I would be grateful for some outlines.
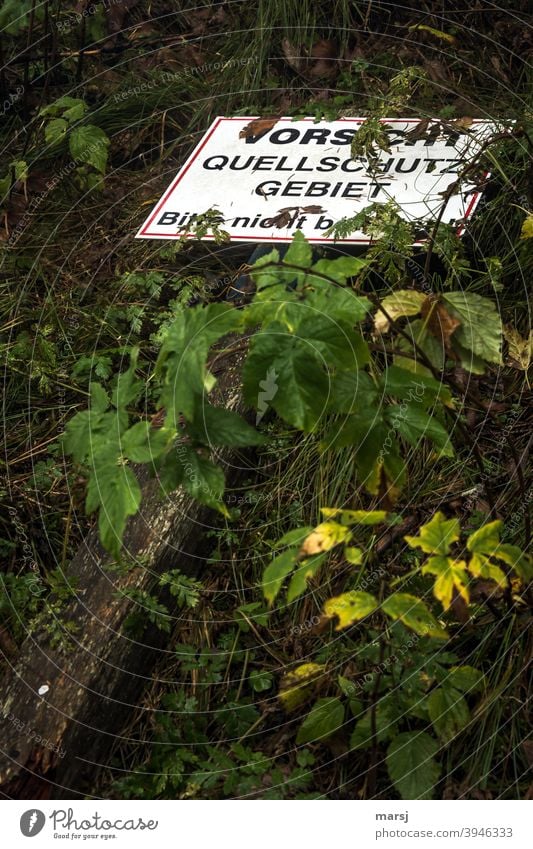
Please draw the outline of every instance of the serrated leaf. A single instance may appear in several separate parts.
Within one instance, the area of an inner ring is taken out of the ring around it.
[[[319,699],[315,704],[303,722],[298,731],[296,739],[297,745],[302,745],[324,739],[329,737],[342,727],[344,720],[344,707],[342,703],[339,699],[331,697]]]
[[[379,394],[376,386],[366,372],[358,370],[335,373],[331,379],[329,388],[328,409],[333,412],[351,414],[362,408],[368,410],[378,402]]]
[[[282,261],[284,264],[297,266],[303,269],[307,269],[311,266],[312,260],[312,246],[306,239],[301,231],[295,231],[292,241]],[[305,279],[306,275],[306,271],[298,271],[290,269],[290,274],[300,285]]]
[[[413,290],[399,290],[389,295],[382,299],[381,303],[391,320],[395,320],[400,317],[417,315],[420,312],[423,304],[427,297],[424,293]],[[374,329],[375,333],[382,334],[387,333],[390,328],[390,322],[383,311],[378,308],[374,320]]]
[[[440,765],[433,759],[438,750],[438,744],[430,735],[424,732],[403,732],[396,737],[389,746],[386,759],[389,775],[403,800],[433,799],[435,785],[440,775]]]
[[[337,282],[342,284],[346,283],[348,279],[357,276],[370,262],[366,259],[355,257],[343,256],[335,259],[320,259],[313,265],[312,270],[318,274],[331,278]]]
[[[448,387],[431,377],[423,375],[416,375],[412,372],[394,364],[386,369],[380,379],[380,385],[385,393],[406,402],[415,401],[425,408],[439,401],[446,406],[454,407],[453,399]]]
[[[445,742],[450,742],[469,723],[470,713],[467,703],[459,691],[450,686],[436,688],[430,692],[427,701],[428,713],[434,729],[440,738]]]
[[[351,532],[347,527],[335,522],[325,522],[318,525],[304,541],[299,552],[301,556],[308,556],[327,551],[351,538]]]
[[[280,260],[278,249],[272,249],[269,253],[259,258],[250,268],[250,275],[256,283],[259,290],[262,287],[280,282],[284,282],[282,272],[272,264],[277,264]]]
[[[215,380],[207,370],[206,363],[209,350],[217,340],[233,330],[237,330],[243,324],[243,313],[228,304],[214,303],[204,307],[195,307],[182,312],[168,328],[156,363],[156,375],[162,380],[163,386],[160,399],[160,406],[166,407],[169,424],[178,427],[180,414],[192,421],[198,408],[197,399],[212,389]]]
[[[152,428],[150,421],[140,421],[124,432],[121,438],[121,445],[122,453],[133,462],[144,463],[152,462],[164,452],[173,436],[175,436],[175,432],[171,433],[165,430]]]
[[[533,562],[530,556],[522,552],[520,548],[514,545],[501,542],[493,556],[501,560],[513,569],[522,580],[526,584],[533,580]]]
[[[198,453],[189,446],[182,444],[178,449],[181,453],[180,460],[184,469],[182,484],[187,492],[200,502],[217,510],[227,516],[228,511],[222,500],[225,487],[225,479],[223,470],[209,459]]]
[[[420,527],[419,532],[419,536],[405,536],[404,538],[411,548],[419,548],[426,553],[448,555],[450,550],[450,546],[455,542],[459,540],[460,534],[460,525],[458,520],[454,518],[447,520],[442,512],[438,511],[432,518],[430,522]]]
[[[337,287],[324,281],[315,280],[313,282],[313,290],[306,291],[304,303],[311,314],[324,314],[334,320],[342,320],[352,325],[363,320],[372,305],[369,299],[363,296],[357,295],[351,289]],[[299,307],[301,312],[301,303]]]
[[[386,410],[386,417],[392,427],[414,447],[418,447],[422,438],[428,439],[436,445],[441,456],[454,457],[454,450],[447,432],[443,426],[435,417],[430,415],[418,406],[404,403],[400,406],[392,406]]]
[[[455,341],[481,359],[491,363],[501,364],[502,331],[503,332],[501,319],[494,303],[490,300],[472,292],[459,291],[442,294],[442,299],[451,313],[461,321],[461,326],[455,331],[452,341],[452,346]]]
[[[440,555],[429,558],[422,568],[422,574],[431,574],[436,576],[433,589],[435,596],[442,604],[445,611],[450,607],[455,592],[462,596],[467,605],[470,601],[468,586],[469,580],[465,561],[456,561],[452,558]]]
[[[102,174],[105,173],[108,155],[108,149],[110,140],[104,131],[94,125],[90,124],[74,128],[69,135],[69,149],[74,159],[79,162],[89,164]]]
[[[45,141],[49,144],[53,144],[65,138],[68,127],[67,121],[62,118],[55,118],[48,122],[45,127]]]
[[[328,618],[338,618],[338,623],[335,630],[339,631],[366,617],[372,613],[377,609],[378,605],[377,599],[369,593],[360,591],[353,590],[330,599],[324,604],[323,613]]]
[[[139,351],[138,347],[134,347],[130,353],[130,363],[127,370],[118,375],[115,388],[112,393],[112,403],[118,410],[123,409],[136,400],[143,388],[143,382],[136,377],[136,373]]]
[[[194,417],[194,424],[188,425],[188,431],[195,438],[209,445],[215,445],[239,447],[264,444],[266,440],[262,434],[249,424],[239,415],[232,411],[210,405],[202,402]]]
[[[100,540],[105,549],[116,557],[119,556],[127,519],[138,511],[141,501],[141,490],[136,477],[131,468],[123,463],[111,447],[107,452],[103,453],[95,460],[87,489],[86,508],[88,513],[92,512],[98,507],[98,524]]]
[[[428,636],[443,639],[447,639],[447,633],[439,624],[425,605],[418,597],[403,593],[395,593],[387,598],[382,604],[382,609],[392,620],[399,620],[406,626],[422,636]]]
[[[94,413],[104,413],[108,408],[110,402],[106,391],[99,383],[91,382],[89,386],[90,394],[90,410]]]
[[[490,560],[486,555],[474,553],[468,563],[468,568],[472,575],[476,578],[495,581],[500,587],[505,588],[507,581],[505,573],[501,568]]]
[[[471,552],[485,554],[490,556],[500,544],[500,533],[504,523],[500,520],[496,520],[484,525],[470,535],[467,540],[467,549]]]

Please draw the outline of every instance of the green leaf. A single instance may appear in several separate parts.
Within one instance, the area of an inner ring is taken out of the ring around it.
[[[49,144],[54,144],[59,141],[60,141],[65,137],[68,127],[67,121],[61,118],[57,118],[48,122],[45,127],[45,141]]]
[[[403,799],[411,800],[422,799],[432,799],[435,785],[440,775],[440,765],[433,759],[438,750],[438,744],[430,735],[424,732],[403,732],[396,737],[389,746],[386,759],[389,776]]]
[[[297,548],[293,547],[288,549],[276,557],[263,572],[262,585],[263,594],[269,605],[272,605],[282,586],[285,579],[295,568],[297,561]]]
[[[335,259],[320,259],[312,266],[312,272],[330,278],[338,283],[342,284],[346,283],[348,279],[356,276],[369,264],[369,260],[355,257],[346,256],[342,256]]]
[[[275,375],[272,397],[268,402],[282,418],[290,424],[304,431],[312,431],[323,414],[328,393],[328,378],[315,359],[313,350],[303,350],[298,347],[296,341],[281,323],[274,323],[269,326],[268,331],[258,333],[252,340],[249,353],[243,369],[243,381],[245,400],[252,406],[259,408],[261,386],[269,373]]]
[[[194,416],[194,423],[188,426],[188,432],[196,439],[210,445],[217,445],[238,447],[264,444],[266,440],[262,434],[250,425],[240,416],[232,411],[202,403]]]
[[[273,677],[270,673],[262,670],[254,670],[249,677],[250,685],[255,692],[264,692],[272,687]]]
[[[347,527],[335,522],[324,522],[316,526],[306,538],[303,542],[300,551],[301,555],[312,555],[328,551],[340,544],[347,541],[351,538],[351,532]]]
[[[310,244],[306,239],[301,231],[295,231],[292,241],[283,259],[283,264],[288,264],[295,265],[303,269],[308,269],[312,262],[312,248]],[[306,276],[306,271],[300,272],[291,269],[288,270],[291,277],[296,279],[297,283],[302,284]],[[286,281],[289,282],[289,276]]]
[[[439,511],[433,517],[430,522],[420,527],[419,532],[419,536],[405,536],[404,538],[411,548],[419,547],[426,553],[447,555],[449,553],[451,544],[459,540],[460,534],[460,525],[458,520],[454,518],[447,521],[443,513]]]
[[[379,397],[377,388],[367,373],[360,370],[338,372],[331,378],[329,390],[328,409],[334,412],[347,414],[355,412],[360,409],[367,409],[374,407]]]
[[[469,580],[465,561],[456,561],[452,558],[441,555],[430,557],[422,569],[422,574],[431,574],[437,576],[433,591],[436,598],[441,601],[445,611],[450,607],[455,591],[461,596],[468,605],[470,600],[468,588]]]
[[[191,422],[198,408],[197,398],[212,389],[215,381],[206,368],[207,355],[212,345],[221,337],[243,325],[243,313],[228,304],[214,303],[204,307],[195,307],[181,312],[167,330],[156,364],[156,376],[161,379],[163,386],[160,399],[160,406],[166,407],[169,423],[173,426],[178,426],[181,413]]]
[[[348,562],[353,565],[362,565],[364,557],[364,553],[359,547],[349,546],[344,549],[344,556],[347,561]]]
[[[329,599],[324,605],[323,612],[327,618],[338,617],[338,623],[335,630],[339,631],[364,618],[372,613],[377,609],[378,605],[377,599],[369,593],[361,591],[354,590]]]
[[[298,731],[296,739],[297,746],[323,739],[329,737],[342,727],[344,720],[344,707],[340,700],[332,697],[319,699],[304,720]]]
[[[267,254],[259,258],[253,265],[250,270],[250,275],[254,280],[259,290],[267,285],[283,282],[282,273],[279,268],[277,268],[271,264],[280,262],[279,251],[275,248]],[[268,268],[264,269],[265,266],[273,266]]]
[[[109,399],[106,391],[98,382],[91,382],[89,386],[90,394],[90,408],[93,413],[103,413],[109,408]]]
[[[94,125],[85,125],[76,128],[71,131],[69,138],[69,149],[74,159],[79,162],[91,165],[98,171],[103,174],[106,168],[110,140],[104,131]]]
[[[446,677],[443,682],[443,686],[450,686],[463,693],[469,694],[483,689],[485,685],[485,677],[483,673],[471,666],[465,665],[452,667],[447,672]]]
[[[273,546],[276,549],[289,545],[293,546],[297,544],[300,546],[313,530],[313,526],[302,526],[297,528],[292,529],[282,536]]]
[[[98,525],[100,540],[105,549],[115,557],[119,556],[127,518],[138,511],[141,501],[141,490],[136,477],[131,468],[123,463],[112,448],[102,453],[95,461],[89,481],[86,500],[86,509],[89,514],[99,507]]]
[[[527,215],[522,224],[520,238],[525,239],[533,238],[533,215],[531,213]]]
[[[207,458],[198,453],[188,445],[182,444],[175,450],[179,452],[179,458],[184,470],[182,484],[188,493],[202,503],[213,508],[226,515],[229,513],[222,501],[225,486],[225,479],[223,470]]]
[[[300,596],[306,591],[308,581],[312,579],[317,573],[325,559],[325,554],[317,554],[303,560],[293,573],[287,591],[287,602],[290,603]]]
[[[498,364],[502,363],[501,353],[503,333],[502,322],[494,303],[490,300],[472,292],[461,291],[442,294],[442,299],[451,314],[462,322],[453,335],[452,344],[455,340],[466,349],[486,361]]]
[[[496,520],[484,525],[469,536],[467,540],[467,549],[471,552],[484,554],[488,556],[492,555],[500,544],[500,533],[504,523],[500,520]]]
[[[306,291],[303,303],[308,307],[311,314],[315,312],[326,315],[333,320],[342,320],[352,325],[363,320],[372,305],[368,298],[355,294],[352,289],[338,287],[316,278],[313,282],[313,289]],[[301,303],[299,306],[301,312]]]
[[[433,378],[421,374],[417,375],[394,364],[385,370],[380,379],[380,385],[384,393],[404,401],[414,401],[420,404],[425,409],[438,401],[447,406],[453,407],[453,399],[448,387]]]
[[[446,631],[440,626],[426,606],[418,597],[403,593],[395,593],[387,598],[382,604],[382,610],[392,619],[399,620],[406,626],[422,636],[428,636],[443,639],[447,638]]]
[[[386,418],[394,429],[414,447],[418,447],[422,438],[428,439],[436,445],[441,456],[454,457],[454,451],[447,432],[437,419],[427,413],[417,405],[404,403],[400,406],[390,406],[386,412]]]
[[[521,551],[520,548],[514,545],[501,542],[493,556],[501,560],[513,569],[522,580],[526,584],[533,580],[533,562],[531,557]]]
[[[382,299],[381,304],[388,315],[393,321],[400,317],[416,315],[420,312],[423,304],[427,297],[424,293],[413,290],[399,290],[389,295]],[[390,323],[384,312],[378,308],[374,321],[374,329],[376,333],[385,334],[390,328]]]
[[[63,112],[68,120],[77,120],[83,116],[88,107],[81,98],[73,98],[67,95],[65,95],[43,108],[39,112],[39,116],[45,117],[51,115],[56,116]]]
[[[470,713],[467,704],[460,692],[452,687],[445,686],[432,690],[427,699],[427,703],[430,720],[438,736],[445,742],[449,742],[469,723]]]
[[[376,737],[378,742],[383,742],[390,739],[396,735],[397,731],[397,724],[393,717],[391,707],[388,703],[379,702],[375,712]],[[371,711],[368,711],[356,724],[350,739],[350,749],[354,750],[369,748],[372,744],[373,737]]]
[[[163,453],[167,448],[170,442],[176,435],[175,431],[170,432],[165,429],[154,429],[149,421],[142,421],[135,424],[124,433],[121,438],[121,446],[123,454],[129,459],[134,462],[143,463],[149,463],[153,461]]]
[[[143,388],[143,382],[136,378],[136,373],[139,351],[138,347],[134,347],[130,353],[130,363],[128,369],[119,375],[117,379],[115,388],[112,394],[112,403],[118,410],[123,409],[133,402],[135,402]]]
[[[362,368],[370,361],[370,354],[366,343],[358,332],[352,329],[346,321],[334,320],[326,316],[310,315],[301,320],[295,330],[295,343],[309,357],[310,353],[320,363],[322,358],[327,365],[343,368],[348,370]]]

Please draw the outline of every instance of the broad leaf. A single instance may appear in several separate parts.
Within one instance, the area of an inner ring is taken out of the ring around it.
[[[304,559],[293,573],[287,591],[287,602],[290,603],[301,595],[306,591],[308,581],[312,579],[317,573],[325,559],[325,555],[318,554]]]
[[[387,418],[393,428],[414,447],[418,446],[422,438],[428,439],[436,445],[441,456],[454,457],[454,451],[447,432],[437,419],[427,413],[422,409],[414,404],[403,404],[397,407],[390,407],[387,411]]]
[[[378,605],[377,599],[369,593],[361,591],[354,590],[332,598],[325,603],[323,609],[324,615],[328,618],[338,617],[338,623],[335,630],[339,631],[366,617],[372,613],[377,609]]]
[[[70,134],[69,139],[69,148],[73,158],[82,163],[86,163],[91,165],[98,171],[103,174],[106,168],[110,140],[104,131],[94,125],[84,125],[73,129]]]
[[[239,447],[264,444],[266,438],[235,412],[204,403],[199,405],[194,417],[194,424],[188,425],[188,432],[196,439],[210,445],[217,445]]]
[[[415,596],[403,593],[395,593],[387,598],[382,604],[382,610],[392,619],[399,620],[406,626],[422,636],[428,636],[443,639],[447,638],[446,631],[442,628],[422,601]]]
[[[345,526],[335,522],[325,522],[318,525],[304,541],[300,550],[300,555],[307,556],[328,551],[335,546],[347,540],[351,537],[351,531]]]
[[[278,694],[278,698],[286,711],[289,712],[299,707],[307,701],[318,688],[325,673],[325,666],[311,662],[300,665],[293,670],[285,674],[280,683],[280,690]]]
[[[461,321],[461,326],[454,332],[454,339],[465,348],[487,362],[501,364],[502,335],[503,331],[501,319],[494,303],[490,300],[472,292],[461,291],[444,294],[441,298],[451,313]]]
[[[396,737],[389,746],[386,759],[388,771],[391,779],[402,798],[407,800],[426,799],[432,799],[434,794],[434,788],[440,774],[440,765],[433,759],[438,750],[438,744],[430,735],[424,732],[403,732]]]
[[[312,270],[316,273],[332,279],[341,284],[346,283],[348,279],[357,276],[369,263],[368,259],[347,256],[343,256],[333,259],[320,259],[313,265]]]
[[[176,436],[175,431],[170,432],[165,429],[154,429],[149,421],[143,421],[137,423],[127,430],[121,437],[121,446],[122,452],[126,457],[134,462],[145,463],[152,462],[166,450],[171,440]]]
[[[468,724],[470,717],[470,712],[467,704],[460,692],[452,687],[447,686],[433,689],[428,697],[427,704],[430,719],[437,734],[445,742],[450,742]]]
[[[485,686],[485,677],[483,673],[471,666],[465,665],[452,667],[448,669],[443,685],[452,687],[462,692],[467,694],[479,691]]]
[[[321,508],[321,512],[326,519],[338,518],[341,523],[346,525],[355,524],[366,526],[372,526],[384,522],[387,516],[387,511],[345,510],[338,508]]]
[[[335,698],[323,698],[318,700],[304,720],[298,731],[296,739],[297,746],[323,739],[329,737],[342,727],[344,720],[344,707],[341,701]]]
[[[422,374],[416,375],[412,372],[394,365],[386,369],[380,379],[380,385],[385,393],[405,402],[413,401],[418,403],[425,409],[438,401],[449,407],[453,407],[453,400],[449,388],[433,378]]]
[[[138,481],[130,467],[124,464],[112,449],[99,456],[93,467],[87,490],[86,509],[88,514],[98,508],[99,512],[98,523],[100,539],[104,548],[116,557],[119,556],[127,519],[138,511],[141,501],[141,491]]]
[[[460,525],[458,520],[454,518],[447,521],[443,513],[439,511],[433,517],[430,522],[420,527],[419,532],[419,536],[405,536],[404,538],[411,548],[420,547],[425,553],[448,555],[450,550],[450,546],[455,542],[459,540],[460,534]]]
[[[467,605],[470,601],[468,587],[469,579],[465,561],[457,561],[449,557],[438,555],[428,559],[422,568],[422,573],[436,576],[433,591],[436,598],[441,601],[445,611],[450,607],[455,592],[462,596]]]
[[[427,297],[424,293],[413,290],[400,290],[389,295],[382,299],[381,303],[391,320],[395,320],[400,317],[417,315],[420,311]],[[390,322],[384,312],[378,308],[374,321],[374,332],[383,334],[388,332],[390,328]]]
[[[297,561],[297,551],[296,546],[288,549],[274,559],[264,571],[262,581],[262,586],[263,594],[270,606],[273,603],[281,588],[286,577],[292,572],[296,565]]]

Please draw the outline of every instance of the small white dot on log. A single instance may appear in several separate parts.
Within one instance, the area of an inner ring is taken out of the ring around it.
[[[49,690],[50,689],[48,685],[42,685],[38,690],[38,694],[41,696],[45,695]]]

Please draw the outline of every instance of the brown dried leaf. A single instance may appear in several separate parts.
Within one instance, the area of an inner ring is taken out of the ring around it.
[[[338,58],[338,51],[335,41],[328,39],[321,39],[314,44],[310,52],[310,59],[318,60],[313,62],[309,61],[307,72],[308,76],[315,79],[332,79],[337,76],[339,70],[337,58]]]
[[[294,220],[295,216],[286,210],[281,212],[277,215],[269,219],[265,219],[263,223],[265,227],[275,227],[281,229],[291,226],[291,224]]]
[[[460,321],[448,313],[444,305],[439,302],[435,296],[428,296],[422,307],[421,312],[422,318],[431,334],[444,345],[445,350],[449,352],[451,347],[450,337],[460,325]]]
[[[529,334],[529,338],[523,338],[519,332],[509,324],[504,327],[504,336],[508,344],[508,349],[509,365],[514,368],[526,371],[528,369],[533,359],[533,329]]]
[[[273,128],[281,116],[276,116],[274,117],[266,117],[253,120],[242,129],[239,134],[239,138],[250,138],[255,139],[259,138]]]
[[[290,67],[298,73],[301,71],[305,63],[301,48],[292,44],[288,39],[284,38],[281,43],[283,53]]]

